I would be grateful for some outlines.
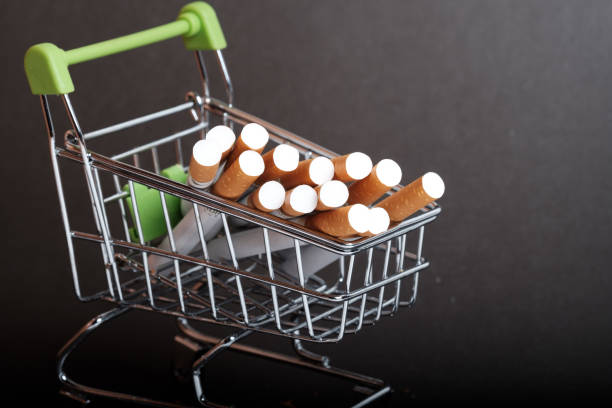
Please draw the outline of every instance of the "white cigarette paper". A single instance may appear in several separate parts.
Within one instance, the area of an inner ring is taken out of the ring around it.
[[[300,247],[300,252],[302,263],[302,268],[305,282],[311,276],[318,272],[329,265],[338,260],[342,256],[331,252],[311,245]],[[293,253],[287,256],[285,261],[284,261],[279,265],[280,270],[293,277],[297,282],[299,278],[295,250]]]
[[[175,252],[183,255],[187,255],[201,245],[200,237],[198,231],[197,223],[193,208],[191,204],[191,209],[172,230],[175,246]],[[205,240],[210,239],[216,235],[222,227],[222,219],[220,213],[202,206],[198,206],[199,213],[202,224]],[[172,262],[172,259],[157,255],[151,254],[148,259],[150,269],[157,270]],[[158,247],[164,250],[171,251],[170,239],[167,235]],[[181,200],[187,203],[192,204],[186,200]]]
[[[231,234],[236,259],[240,259],[265,253],[264,237],[262,228],[256,228],[250,229]],[[230,260],[231,256],[229,250],[227,239],[224,235],[210,241],[207,245],[209,256],[213,259],[221,259]],[[293,238],[284,235],[268,229],[269,240],[271,252],[274,252],[294,247],[295,242]],[[300,246],[304,243],[300,241]]]

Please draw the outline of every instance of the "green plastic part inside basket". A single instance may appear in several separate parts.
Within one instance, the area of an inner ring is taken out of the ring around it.
[[[152,189],[142,184],[134,183],[134,194],[136,199],[143,237],[143,241],[146,242],[159,238],[167,233],[167,229],[162,206],[161,197],[158,190]],[[181,210],[181,201],[179,197],[164,193],[169,216],[172,228],[182,219]],[[179,163],[161,171],[161,175],[171,180],[185,184],[187,181],[187,174]],[[136,219],[131,196],[126,199],[132,219],[134,225],[136,225]],[[135,243],[140,241],[136,227],[130,229],[131,238]],[[123,191],[129,192],[129,185],[125,184]]]
[[[220,50],[227,46],[226,41],[214,9],[207,3],[200,1],[187,4],[182,8],[176,21],[135,33],[66,51],[51,43],[42,43],[30,47],[25,54],[24,65],[31,91],[35,95],[47,94],[59,95],[73,92],[75,88],[68,69],[72,65],[93,60],[177,37],[182,36],[185,47],[189,50]]]

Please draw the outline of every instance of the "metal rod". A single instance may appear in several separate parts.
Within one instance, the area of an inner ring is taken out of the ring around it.
[[[178,132],[165,137],[143,145],[134,148],[111,157],[114,160],[121,160],[132,155],[148,150],[152,148],[181,138],[185,136],[190,134],[195,133],[204,128],[207,125],[204,123],[200,123],[192,127]]]
[[[84,134],[84,140],[90,140],[107,134],[112,133],[132,127],[154,120],[180,112],[188,110],[193,107],[193,102],[187,102],[182,104],[156,112],[119,123],[103,128],[89,132]]]
[[[100,221],[103,219],[101,211],[101,205],[98,194],[95,193],[95,187],[91,167],[83,137],[83,133],[80,126],[75,112],[72,106],[69,96],[65,94],[61,96],[71,123],[79,141],[79,145],[83,162],[87,183],[91,193],[92,199],[92,205],[94,208],[94,212]],[[117,270],[116,264],[114,260],[114,252],[112,249],[110,242],[110,237],[108,236],[106,228],[102,227],[101,229],[104,240],[104,244],[108,259],[116,282],[118,295],[120,300],[123,300],[122,292]]]
[[[55,149],[55,132],[47,97],[46,95],[40,95],[40,101],[48,137],[50,155],[54,177],[56,185],[60,207],[60,211],[65,234],[66,241],[68,249],[70,266],[72,274],[75,293],[79,300],[83,300],[76,263],[70,225],[67,210],[64,194],[63,186]]]
[[[141,245],[144,245],[143,232],[140,218],[138,205],[138,201],[135,194],[133,182],[130,179],[128,182],[130,197],[131,195],[132,204],[137,231],[139,240]],[[148,260],[148,256],[146,252],[142,252],[141,254],[143,262],[145,281],[146,279],[146,285],[149,301],[150,306],[155,308],[155,303],[150,280]]]

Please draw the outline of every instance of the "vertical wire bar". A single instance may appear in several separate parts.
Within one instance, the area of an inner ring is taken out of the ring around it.
[[[199,212],[199,208],[196,203],[192,203],[199,237],[203,252],[204,259],[209,262],[209,256],[205,239],[205,234],[204,229],[201,218]],[[211,268],[207,266],[205,269],[206,273],[208,290],[209,292],[211,311],[214,318],[216,319],[217,317],[216,301],[215,299]]]
[[[421,265],[422,261],[422,251],[424,236],[424,230],[425,226],[424,225],[419,228],[419,234],[417,250],[417,257],[416,266]],[[412,295],[410,300],[408,301],[411,306],[416,300],[418,290],[419,276],[418,270],[413,277],[413,282]]]
[[[110,262],[104,241],[100,243],[101,252],[104,264],[104,267],[108,285],[110,289],[110,294],[114,293],[113,285],[112,281],[111,272],[109,268]],[[93,195],[94,193],[88,183],[88,189],[87,189],[91,204],[95,223],[98,234],[104,236],[100,219],[98,213],[94,204],[94,199]],[[87,175],[84,169],[84,175],[87,183]]]
[[[160,164],[159,159],[158,150],[156,146],[155,146],[151,148],[151,152],[152,156],[154,170],[156,174],[160,174]]]
[[[231,79],[223,54],[221,50],[217,50],[216,53],[218,63],[221,71],[222,71],[225,82],[225,86],[227,98],[227,102],[229,107],[233,107],[234,99],[234,88]],[[228,125],[228,117],[227,113],[223,113],[223,121],[224,125]],[[233,129],[234,125],[232,121],[229,126]]]
[[[345,300],[343,304],[342,315],[340,324],[339,329],[339,333],[337,339],[338,341],[342,339],[345,331],[348,306],[348,300]],[[350,293],[350,286],[354,267],[354,263],[355,255],[351,255],[349,258],[349,263],[346,278],[345,292],[346,294]]]
[[[127,219],[127,216],[124,204],[124,199],[122,198],[117,201],[119,206],[124,232],[126,237],[126,241],[132,242],[131,237],[129,231],[129,227]],[[113,175],[113,179],[116,191],[119,195],[122,191],[121,190],[119,179],[117,175]]]
[[[159,191],[160,196],[161,200],[163,213],[166,225],[171,248],[172,252],[176,253],[176,248],[170,219],[167,207],[165,193]],[[180,272],[179,262],[177,259],[173,259],[173,263],[174,267],[178,293],[181,310],[184,314],[186,312],[183,294],[182,283]]]
[[[391,244],[391,239],[386,244],[385,256],[384,261],[382,275],[382,280],[385,280],[387,277],[389,261],[390,256]],[[384,294],[385,286],[383,285],[380,289],[379,293],[379,297],[376,316],[375,320],[379,320],[381,316],[382,310],[382,306],[384,298]]]
[[[303,271],[302,261],[301,256],[300,243],[298,239],[294,239],[294,243],[296,255],[296,262],[300,284],[305,289],[305,281]],[[314,338],[314,333],[307,295],[302,294],[302,300],[308,328],[310,336]]]
[[[183,168],[184,166],[184,158],[183,154],[182,143],[181,145],[182,138],[180,138],[175,141],[175,147],[176,157],[177,163],[179,163]]]
[[[49,150],[60,207],[60,211],[65,232],[65,236],[67,244],[75,294],[81,300],[83,299],[78,275],[70,226],[65,199],[55,148],[55,131],[49,107],[48,100],[46,95],[41,95],[40,100],[48,137],[49,141]],[[112,285],[109,285],[109,291],[113,297]]]
[[[403,271],[404,260],[405,256],[406,238],[406,234],[403,234],[400,239],[401,243],[401,247],[399,251],[400,255],[397,274]],[[396,281],[396,291],[394,303],[393,308],[393,313],[397,312],[399,305],[400,299],[401,279]]]
[[[101,205],[101,209],[102,221],[100,224],[100,228],[105,228],[107,236],[111,237],[110,226],[106,210],[106,205],[103,198],[103,194],[98,168],[93,168],[94,181],[96,186],[96,188],[94,192],[98,194],[98,199]],[[117,286],[120,287],[120,282],[119,280],[118,271],[114,271],[114,275],[116,282]]]
[[[227,217],[225,213],[221,213],[224,230],[233,266],[235,269],[239,269],[238,263],[236,257],[232,239],[227,220]],[[235,275],[236,284],[239,295],[240,304],[244,318],[244,322],[248,325],[249,321],[245,298],[240,276]]]
[[[210,92],[208,80],[208,76],[204,60],[203,53],[199,50],[194,53],[202,85],[202,89],[204,97],[206,103],[210,98]],[[210,125],[210,112],[206,110],[201,105],[200,110],[200,118],[201,122],[206,121],[207,124],[205,128],[202,129],[201,134],[201,138],[204,139],[207,131]]]
[[[344,282],[345,276],[345,271],[344,256],[343,256],[338,259],[339,267],[339,276],[338,283],[340,283]]]
[[[100,212],[101,205],[98,195],[95,192],[95,187],[90,163],[83,136],[83,133],[71,103],[69,96],[63,93],[62,98],[63,102],[74,130],[77,135],[85,172],[87,184],[92,198],[92,205],[94,208],[94,212],[99,220],[103,219]],[[101,228],[101,232],[103,237],[104,243],[109,261],[116,281],[118,296],[121,302],[123,300],[123,296],[121,286],[119,281],[116,263],[114,259],[114,254],[110,242],[110,238],[107,234],[105,228]]]
[[[371,281],[371,276],[373,265],[373,259],[372,261],[374,247],[368,250],[366,272],[364,278],[364,287],[370,286]],[[357,328],[359,331],[362,327],[365,308],[366,303],[367,299],[367,292],[362,295],[362,299],[360,307],[359,318]]]
[[[141,168],[140,161],[140,157],[138,153],[134,153],[136,154],[133,154],[133,163],[135,167],[140,168]]]
[[[101,211],[103,218],[102,226],[105,227],[109,236],[112,236],[110,232],[110,227],[106,210],[106,205],[104,202],[102,188],[98,169],[93,167],[94,180],[96,184],[96,191],[98,194],[98,198],[101,203]]]
[[[266,249],[266,258],[268,266],[268,270],[270,278],[274,280],[275,278],[271,253],[271,246],[270,248],[268,229],[266,228],[262,228],[263,232],[265,251]],[[277,294],[276,290],[276,286],[270,285],[275,316],[277,328],[281,331],[283,330],[280,317]]]
[[[144,246],[143,232],[139,214],[139,210],[137,201],[132,180],[128,180],[128,185],[134,213],[134,217],[136,222],[136,226],[140,244]],[[145,251],[141,251],[147,290],[149,298],[149,303],[154,309],[155,305],[150,278],[150,273],[148,261],[148,256]]]

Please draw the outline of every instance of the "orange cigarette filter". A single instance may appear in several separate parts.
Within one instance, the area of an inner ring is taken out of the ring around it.
[[[429,172],[424,175],[380,202],[377,206],[385,209],[388,213],[391,221],[402,221],[420,209],[441,197],[444,193],[445,188],[444,183],[439,175],[433,172]]]
[[[247,201],[249,206],[250,206],[264,212],[269,212],[277,210],[283,205],[285,198],[285,190],[281,184],[275,181],[270,181],[265,183],[252,193],[249,196]]]
[[[257,181],[258,185],[271,180],[275,180],[291,172],[296,170],[299,162],[299,153],[297,149],[292,146],[285,144],[280,144],[273,149],[265,153],[263,157],[265,168],[264,172]]]
[[[213,187],[211,191],[215,194],[228,199],[234,200],[240,197],[253,183],[262,173],[264,169],[264,164],[261,155],[255,151],[247,150],[240,155],[238,159],[233,162],[223,173]]]
[[[349,194],[348,203],[353,204],[360,203],[366,205],[370,205],[378,199],[391,188],[400,183],[402,175],[401,167],[395,161],[388,159],[384,159],[377,163],[368,176],[351,184],[349,188]]]
[[[215,142],[208,140],[200,140],[193,145],[192,154],[189,167],[189,184],[197,188],[207,188],[212,182],[218,169],[221,158],[221,151]]]
[[[338,180],[331,180],[315,188],[318,195],[318,202],[316,208],[319,211],[325,211],[337,208],[342,206],[346,203],[349,193],[346,184]]]
[[[355,152],[343,156],[339,156],[332,159],[334,166],[334,178],[344,182],[350,182],[360,180],[366,177],[372,171],[372,162],[369,156],[360,152]]]
[[[209,130],[206,135],[206,140],[210,140],[217,143],[222,153],[221,161],[225,160],[232,150],[236,139],[235,135],[232,129],[227,126],[222,125],[218,125]]]
[[[386,210],[379,207],[369,208],[368,224],[368,228],[366,232],[358,235],[365,236],[373,236],[381,233],[387,231],[390,224],[390,219],[388,214]]]
[[[262,153],[269,139],[269,135],[266,129],[262,126],[256,123],[249,123],[243,127],[242,131],[235,144],[233,149],[227,159],[227,164],[231,164],[239,157],[241,153],[247,150],[253,150],[259,153]]]
[[[294,217],[302,216],[302,215],[310,213],[316,208],[318,198],[315,190],[310,185],[300,185],[286,192],[285,199],[281,209],[283,213],[289,216]]]
[[[361,204],[354,204],[356,205],[347,206],[329,211],[319,213],[308,218],[306,222],[306,226],[336,237],[348,237],[365,233],[368,229],[368,221],[369,209],[365,206]]]
[[[312,186],[320,185],[332,179],[334,174],[334,166],[331,160],[325,157],[315,157],[317,158],[301,161],[295,170],[281,177],[279,181],[281,182],[286,189],[290,189],[299,185],[304,184]]]

